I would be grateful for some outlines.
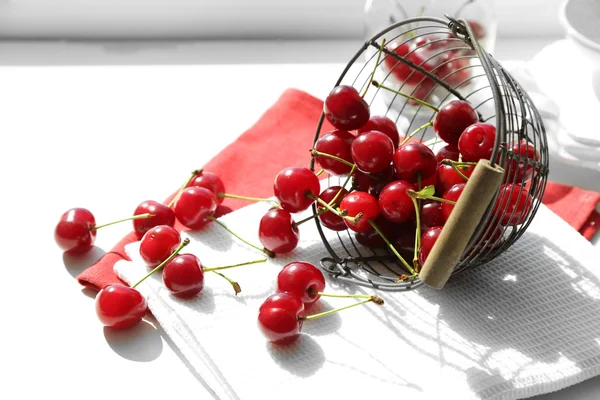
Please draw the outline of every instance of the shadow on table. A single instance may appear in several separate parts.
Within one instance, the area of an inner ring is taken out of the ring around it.
[[[122,330],[116,330],[106,327],[104,329],[104,335],[107,342],[113,351],[126,359],[137,362],[149,362],[158,358],[162,352],[163,346],[160,334],[156,328],[147,321],[144,320],[130,329]]]
[[[83,271],[91,266],[99,260],[106,252],[102,249],[94,245],[91,250],[83,254],[71,254],[67,252],[63,253],[63,262],[67,271],[73,278],[77,278]]]

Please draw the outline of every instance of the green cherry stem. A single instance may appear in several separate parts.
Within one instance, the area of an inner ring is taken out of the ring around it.
[[[439,108],[438,108],[431,104],[422,100],[416,98],[410,95],[401,92],[391,88],[383,85],[376,81],[372,81],[372,85],[378,88],[384,89],[411,100],[416,102],[431,109],[436,112],[440,112]]]
[[[144,219],[150,218],[154,216],[154,214],[146,213],[144,214],[134,215],[134,216],[115,221],[108,223],[103,224],[90,227],[90,230],[94,231],[95,230],[108,226],[112,225],[131,220]]]
[[[192,171],[191,175],[185,183],[179,190],[168,205],[170,209],[176,202],[182,193],[196,176],[202,174],[203,170],[204,169],[199,169]]]
[[[206,218],[218,224],[219,225],[239,240],[246,244],[247,245],[259,251],[267,256],[271,258],[275,258],[275,253],[272,252],[264,248],[262,248],[251,243],[242,238],[230,229],[222,222],[212,216],[207,216]]]
[[[219,198],[227,198],[243,200],[251,201],[256,202],[267,202],[272,203],[275,205],[279,206],[278,202],[272,199],[266,198],[260,198],[245,196],[236,195],[224,193],[218,193],[217,196]]]
[[[373,296],[369,295],[350,295],[332,294],[324,293],[315,291],[315,290],[311,288],[307,291],[312,295],[317,295],[322,297],[339,298],[348,298],[365,299],[369,299]]]
[[[455,171],[456,173],[462,177],[466,181],[468,181],[470,179],[460,171],[460,169],[457,165],[453,164],[451,164],[451,166]]]
[[[418,254],[420,247],[421,228],[420,215],[420,209],[418,201],[415,197],[411,197],[413,203],[415,208],[416,214],[416,223],[415,240],[414,253],[413,264],[416,269],[418,269]]]
[[[316,319],[330,315],[335,313],[341,311],[368,303],[369,302],[373,302],[379,305],[384,305],[384,300],[377,296],[369,296],[369,298],[351,305],[339,308],[308,316],[304,317],[300,317],[299,320],[303,321],[307,321]]]
[[[315,149],[311,149],[310,151],[312,156],[315,157],[323,157],[330,158],[337,161],[342,163],[348,166],[353,167],[355,164],[349,162],[343,159],[333,155],[326,153],[320,152]]]
[[[437,201],[453,205],[457,205],[455,201],[448,200],[435,196],[431,195],[427,195],[427,196],[419,194],[420,193],[413,191],[415,190],[408,189],[406,192],[409,197],[419,199],[428,199]]]
[[[183,241],[173,253],[165,260],[147,274],[130,288],[134,289],[145,280],[157,271],[161,269],[169,262],[186,246],[190,243],[190,240],[186,237]]]
[[[331,212],[340,217],[352,223],[352,224],[356,224],[363,218],[363,213],[360,213],[353,217],[349,216],[343,211],[339,211],[333,207],[323,200],[311,194],[306,196],[316,201],[326,209]]]
[[[430,121],[422,125],[412,132],[407,136],[405,138],[401,143],[400,146],[404,145],[407,142],[418,133],[424,129],[429,128],[427,127],[433,126],[433,121]]]
[[[465,166],[469,165],[473,165],[473,166],[477,165],[477,162],[472,162],[456,161],[449,159],[443,159],[440,163],[440,164],[447,165]]]
[[[317,213],[312,215],[292,224],[295,227],[297,227],[302,224],[319,216],[329,211],[329,210],[321,208],[320,208],[318,212]]]
[[[341,188],[336,194],[333,199],[329,202],[329,205],[333,206],[335,205],[337,200],[341,194],[347,184],[348,184],[357,168],[356,164],[354,164],[351,169],[346,179],[341,187]]]
[[[381,237],[390,249],[394,254],[401,262],[413,276],[416,274],[413,268],[407,262],[398,252],[389,240],[376,224],[371,220],[369,220],[370,225],[374,228],[374,229]]]
[[[210,271],[228,281],[231,285],[235,292],[236,297],[241,291],[241,288],[238,282],[234,281],[225,275],[217,271]]]
[[[257,264],[266,262],[268,260],[265,258],[261,259],[247,262],[230,265],[217,267],[207,268],[203,268],[203,272],[210,272],[239,267],[249,265]]]
[[[318,177],[319,177],[326,171],[323,169],[320,170],[314,174]]]
[[[377,57],[375,65],[371,74],[370,77],[368,84],[367,84],[363,93],[361,96],[363,98],[365,97],[372,82],[373,82],[377,67],[378,67],[386,40],[385,38],[384,38],[381,43]]]

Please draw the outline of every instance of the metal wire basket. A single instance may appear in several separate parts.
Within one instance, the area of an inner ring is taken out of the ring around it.
[[[540,116],[529,96],[505,69],[489,54],[481,49],[468,22],[447,17],[445,19],[423,17],[408,19],[392,25],[367,41],[351,59],[334,86],[351,85],[361,92],[365,91],[374,78],[380,83],[438,106],[457,99],[469,101],[478,113],[479,121],[493,124],[496,128],[495,143],[489,164],[493,168],[501,167],[504,183],[521,185],[531,197],[533,204],[520,215],[509,215],[520,223],[507,226],[499,225],[498,212],[507,215],[507,210],[498,210],[498,205],[506,205],[512,193],[500,192],[500,184],[495,185],[491,194],[491,201],[485,202],[483,215],[475,223],[463,247],[452,251],[458,251],[455,264],[442,266],[453,275],[488,262],[503,253],[524,233],[537,211],[544,191],[548,173],[548,153],[545,130]],[[325,227],[315,218],[319,233],[330,256],[321,260],[321,268],[333,278],[386,291],[401,291],[413,289],[428,281],[422,275],[405,281],[398,281],[398,276],[407,271],[390,250],[365,248],[356,242],[351,231],[338,232],[333,240],[324,231]],[[371,107],[371,115],[385,115],[393,119],[401,129],[410,132],[435,116],[435,112],[419,103],[378,87],[369,87],[364,98]],[[438,41],[444,44],[420,64],[414,62],[408,54],[401,57],[383,43],[414,43],[412,51]],[[508,144],[525,139],[539,155],[532,158],[512,150]],[[426,143],[432,143],[432,128],[427,128],[414,137]],[[325,132],[321,132],[325,116],[323,112],[317,126],[314,142]],[[398,67],[406,70],[406,66],[411,68],[410,74],[400,79],[394,72]],[[330,185],[340,185],[344,177],[329,177]],[[435,57],[441,61],[432,69],[425,64]],[[528,181],[515,170],[526,168]],[[462,217],[457,215],[458,224],[463,223]],[[315,169],[314,157],[309,167]],[[422,79],[410,79],[414,74]],[[317,206],[313,204],[313,212],[317,213]],[[447,231],[449,221],[442,232]],[[437,251],[448,252],[448,248]]]

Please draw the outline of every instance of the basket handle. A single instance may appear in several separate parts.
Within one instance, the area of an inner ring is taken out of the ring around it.
[[[454,270],[490,203],[501,185],[504,174],[504,169],[497,165],[492,166],[488,160],[480,160],[476,166],[442,231],[425,262],[419,274],[420,279],[429,286],[440,289],[444,286]]]

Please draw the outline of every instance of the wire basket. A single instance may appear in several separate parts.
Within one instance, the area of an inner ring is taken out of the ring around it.
[[[402,291],[416,288],[424,282],[440,289],[449,277],[492,260],[508,249],[525,231],[536,213],[545,188],[548,172],[548,149],[545,131],[541,118],[529,96],[504,68],[489,54],[482,50],[467,22],[446,16],[446,20],[437,18],[423,17],[408,19],[390,26],[367,41],[348,63],[334,86],[349,85],[361,93],[366,92],[363,98],[370,106],[371,115],[384,115],[395,121],[400,131],[411,132],[435,117],[435,112],[416,99],[440,107],[456,99],[468,101],[478,113],[479,121],[495,125],[496,133],[493,151],[486,168],[500,174],[500,178],[478,180],[480,186],[486,186],[488,195],[482,194],[470,178],[464,191],[471,190],[471,196],[462,195],[429,256],[436,255],[431,263],[438,272],[432,273],[427,260],[419,275],[406,280],[397,280],[407,270],[389,249],[374,249],[360,245],[349,230],[327,235],[319,218],[315,218],[319,233],[330,256],[321,260],[321,269],[333,278],[386,291]],[[429,145],[435,151],[438,145],[432,127],[420,131],[414,138]],[[524,196],[526,191],[530,205],[518,212],[507,208],[513,195]],[[314,143],[326,132],[321,132],[325,117],[323,112],[317,126]],[[412,49],[409,53],[399,55],[394,49],[406,44]],[[330,176],[329,185],[341,185],[345,177]],[[469,211],[475,203],[482,211],[474,220]],[[460,243],[450,243],[458,231],[463,237]],[[407,98],[382,87],[389,87],[413,97]],[[515,152],[514,143],[526,143],[525,155],[519,146]],[[313,171],[316,165],[314,157],[310,166]],[[421,58],[410,56],[421,51]],[[371,85],[373,79],[380,84],[376,87]],[[319,210],[313,203],[313,214]]]

